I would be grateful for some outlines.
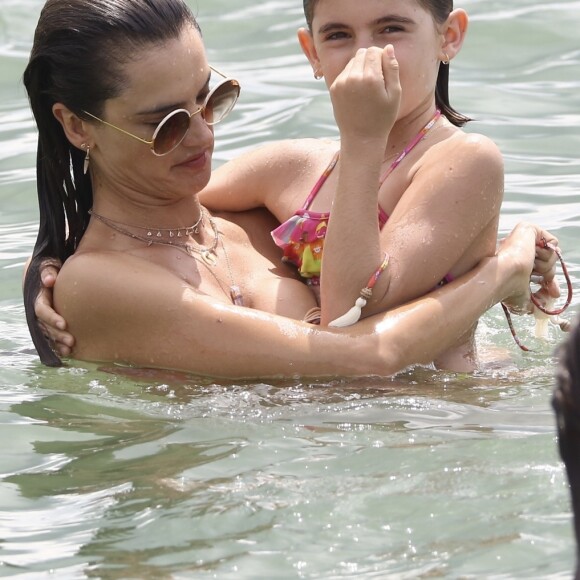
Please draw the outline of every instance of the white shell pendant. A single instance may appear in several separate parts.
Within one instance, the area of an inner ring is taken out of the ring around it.
[[[212,250],[205,250],[201,252],[201,256],[203,260],[206,264],[214,267],[216,266],[218,262],[216,253]]]

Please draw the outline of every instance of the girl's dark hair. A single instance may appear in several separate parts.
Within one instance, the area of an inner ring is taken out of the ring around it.
[[[39,232],[24,283],[24,304],[29,331],[42,362],[50,366],[59,366],[62,362],[54,353],[39,327],[34,308],[40,285],[40,268],[44,260],[55,257],[63,261],[74,253],[87,227],[93,195],[90,177],[83,174],[84,153],[70,144],[60,124],[53,115],[52,108],[55,103],[61,103],[81,118],[87,118],[83,110],[99,116],[106,100],[119,96],[125,86],[123,67],[139,51],[178,37],[188,24],[200,30],[193,15],[183,0],[47,0],[40,14],[29,62],[24,73],[23,79],[38,130],[37,169],[37,190],[39,206]]]
[[[449,100],[449,65],[440,64],[436,86],[436,90],[435,94],[437,107],[454,126],[462,127],[472,119],[459,113],[451,107]],[[432,14],[434,20],[438,23],[444,23],[453,9],[453,0],[417,0],[421,6]],[[304,13],[308,27],[311,31],[315,8],[318,0],[303,0]]]

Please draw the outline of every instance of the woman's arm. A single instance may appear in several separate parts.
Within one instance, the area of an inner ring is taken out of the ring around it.
[[[226,211],[239,212],[264,206],[281,222],[289,217],[289,209],[293,206],[290,201],[285,200],[284,192],[303,178],[308,185],[313,161],[323,147],[319,141],[314,139],[288,140],[271,143],[244,153],[213,171],[209,184],[199,195],[201,203],[214,212]],[[298,198],[295,203],[297,209],[304,200]],[[302,192],[305,198],[307,193]]]
[[[262,156],[267,154],[267,147],[245,153],[233,160],[229,161],[217,169],[213,171],[209,183],[199,194],[199,198],[202,204],[214,212],[223,211],[242,211],[265,206],[264,201],[266,195],[265,186],[266,182],[264,178]]]
[[[57,307],[67,320],[77,340],[73,356],[85,360],[118,362],[141,366],[182,370],[202,375],[236,378],[260,377],[390,375],[414,363],[428,363],[443,351],[493,303],[511,296],[515,306],[528,306],[528,282],[534,259],[534,245],[541,232],[531,226],[520,226],[504,244],[498,256],[488,259],[472,272],[446,287],[389,313],[372,317],[349,329],[325,330],[303,323],[215,301],[194,291],[177,278],[149,263],[120,254],[85,254],[71,258],[60,273],[55,290]]]

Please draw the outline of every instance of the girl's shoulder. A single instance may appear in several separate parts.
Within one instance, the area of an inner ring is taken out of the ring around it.
[[[444,163],[451,167],[476,168],[499,171],[503,172],[503,156],[498,146],[491,138],[479,133],[466,131],[458,128],[454,128],[427,149],[422,160],[429,165],[433,163]]]

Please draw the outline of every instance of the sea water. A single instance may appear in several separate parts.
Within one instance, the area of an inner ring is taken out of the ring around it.
[[[521,338],[535,350],[525,355],[514,344],[498,306],[483,316],[477,337],[484,350],[501,351],[503,360],[470,376],[415,368],[391,379],[228,383],[150,372],[123,373],[81,362],[54,370],[40,366],[25,325],[21,296],[21,269],[33,246],[38,225],[34,176],[36,134],[21,81],[42,0],[0,0],[0,442],[0,575],[27,578],[480,578],[568,578],[574,565],[574,545],[566,477],[557,452],[551,397],[554,384],[555,350],[563,335],[553,329],[545,342],[534,338],[532,319],[515,319]],[[506,193],[500,226],[503,235],[521,220],[536,221],[558,235],[577,291],[579,286],[580,164],[580,1],[467,0],[461,5],[472,15],[468,40],[451,67],[453,105],[476,120],[468,128],[496,140],[506,159]],[[300,0],[198,0],[190,3],[202,26],[211,64],[242,81],[242,98],[232,116],[216,129],[215,166],[256,145],[285,137],[338,137],[323,82],[316,82],[296,40],[295,30],[304,24]]]

